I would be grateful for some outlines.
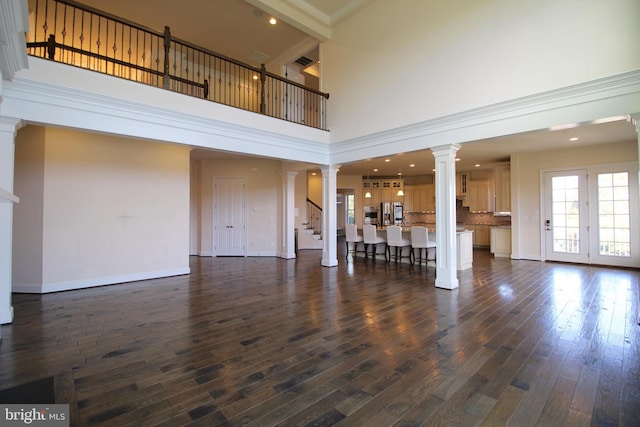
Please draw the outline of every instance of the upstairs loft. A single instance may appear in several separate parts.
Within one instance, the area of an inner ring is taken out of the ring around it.
[[[257,68],[173,37],[168,27],[161,33],[126,20],[68,0],[37,0],[30,2],[29,31],[26,36],[27,52],[30,56],[39,57],[156,87],[322,130],[327,130],[326,109],[329,95],[286,79],[267,71],[264,65]]]

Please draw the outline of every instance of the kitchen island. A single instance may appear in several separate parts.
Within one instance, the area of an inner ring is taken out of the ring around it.
[[[459,227],[456,233],[456,258],[457,256],[456,267],[458,271],[465,270],[472,268],[473,262],[473,231]],[[403,238],[410,240],[412,236],[410,232],[412,225],[401,225],[402,229]],[[427,265],[436,265],[436,250],[428,251]],[[376,228],[377,236],[386,237],[386,226],[379,226]],[[436,235],[435,228],[428,227],[429,240],[436,241]],[[384,259],[384,253],[377,252],[376,259]],[[410,263],[408,258],[400,258],[400,262]],[[357,256],[364,257],[364,252],[357,252]],[[362,229],[358,232],[362,235]],[[408,251],[408,248],[403,249]]]

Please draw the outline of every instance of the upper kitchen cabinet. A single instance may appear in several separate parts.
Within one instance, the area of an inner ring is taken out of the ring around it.
[[[401,202],[404,197],[396,195],[399,190],[403,189],[403,183],[402,179],[370,178],[372,179],[363,180],[363,196],[368,190],[371,194],[371,198],[363,198],[363,206],[379,206],[380,203],[391,202]]]
[[[467,185],[469,179],[470,173],[466,172],[459,172],[457,173],[456,174],[456,195],[460,197],[465,196],[466,196],[468,189]]]
[[[470,180],[467,185],[467,198],[470,212],[491,212],[493,207],[490,186],[488,181],[480,181]]]
[[[495,190],[496,194],[495,201],[495,213],[506,212],[511,212],[511,183],[510,166],[500,166],[495,169]]]
[[[408,212],[430,212],[435,211],[435,186],[432,184],[421,184],[417,185],[405,185],[405,194],[403,202],[405,211]]]

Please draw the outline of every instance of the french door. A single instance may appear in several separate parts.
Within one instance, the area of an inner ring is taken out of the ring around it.
[[[594,263],[606,265],[634,267],[640,266],[640,237],[638,219],[638,182],[637,163],[626,163],[581,169],[544,172],[544,216],[543,220],[545,257],[548,260],[581,263]]]
[[[245,208],[246,204],[246,183],[244,178],[214,178],[214,205],[213,209],[214,223],[213,237],[214,243],[214,256],[246,256],[246,212]]]

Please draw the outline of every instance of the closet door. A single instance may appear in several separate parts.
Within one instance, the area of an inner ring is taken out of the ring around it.
[[[214,205],[213,209],[214,217],[214,234],[213,238],[214,244],[214,252],[215,256],[246,256],[246,183],[244,178],[214,178]]]

